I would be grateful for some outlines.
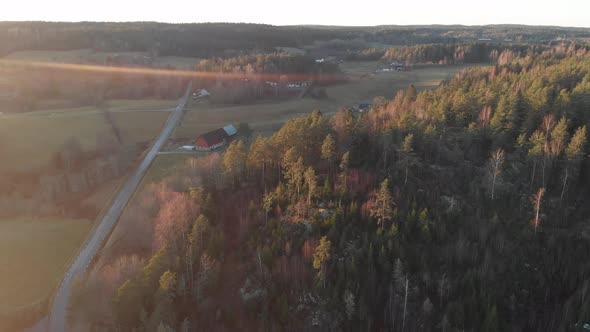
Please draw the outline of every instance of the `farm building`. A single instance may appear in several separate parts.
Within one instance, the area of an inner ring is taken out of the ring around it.
[[[197,92],[195,92],[192,94],[192,98],[195,99],[208,97],[210,96],[210,92],[204,89],[202,89]]]
[[[195,150],[208,151],[215,149],[226,144],[228,139],[233,136],[237,134],[237,129],[232,125],[228,125],[226,126],[206,133],[201,135],[196,139],[195,144]]]

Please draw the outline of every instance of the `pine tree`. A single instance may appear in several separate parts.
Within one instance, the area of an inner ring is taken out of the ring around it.
[[[393,213],[394,203],[393,198],[389,190],[389,182],[386,178],[381,184],[380,189],[376,196],[370,211],[371,216],[377,219],[378,225],[383,229],[385,223],[393,219]]]
[[[334,138],[332,134],[328,134],[325,138],[322,144],[321,149],[321,158],[327,163],[329,172],[331,175],[332,165],[334,162],[336,155],[336,143]]]
[[[318,270],[319,276],[323,287],[325,287],[326,274],[327,270],[327,264],[331,256],[331,252],[330,254],[332,244],[330,240],[328,240],[326,236],[323,236],[320,241],[320,244],[316,248],[313,255],[313,265],[314,269]]]
[[[350,159],[350,154],[347,150],[347,152],[343,154],[340,165],[340,172],[341,170],[340,178],[340,182],[343,188],[347,193],[348,189],[348,185],[347,182],[348,174]]]
[[[405,168],[404,185],[406,185],[408,180],[408,170],[414,160],[412,153],[413,153],[414,135],[412,134],[408,134],[404,139],[402,146],[401,151],[403,158],[402,160]]]
[[[497,178],[500,174],[502,165],[503,165],[505,158],[505,152],[501,149],[497,149],[492,155],[489,161],[489,172],[492,179],[492,186],[491,199],[494,200],[495,187]]]
[[[567,120],[563,116],[554,128],[551,133],[551,137],[550,150],[552,158],[558,158],[562,152],[565,147],[567,139],[568,134],[567,129]]]
[[[417,96],[417,91],[415,86],[413,85],[415,84],[410,84],[407,90],[406,95],[406,100],[410,102],[414,102],[416,100]]]
[[[546,137],[544,133],[540,131],[535,131],[529,139],[530,147],[528,151],[528,157],[532,160],[533,164],[531,180],[531,186],[533,186],[536,173],[537,164],[543,156],[544,147],[546,139]]]
[[[306,182],[308,191],[307,200],[308,205],[311,206],[312,201],[313,197],[317,194],[317,187],[318,187],[316,175],[314,170],[312,167],[308,167],[304,174],[305,182]]]
[[[499,330],[497,314],[496,306],[493,306],[487,313],[484,322],[483,322],[481,331],[484,332],[498,332]]]
[[[223,161],[224,170],[225,174],[233,179],[236,184],[239,181],[243,175],[245,170],[246,157],[246,153],[245,146],[242,140],[231,142],[224,154]]]
[[[249,176],[251,176],[260,170],[261,174],[261,179],[263,184],[266,185],[267,164],[269,164],[272,160],[272,147],[269,143],[270,139],[260,136],[259,135],[253,143],[252,143],[248,152],[247,161],[248,172]]]
[[[577,129],[575,133],[567,147],[565,152],[566,158],[564,173],[564,177],[562,189],[560,197],[560,201],[562,201],[565,193],[568,180],[570,176],[570,169],[573,174],[574,179],[577,178],[580,162],[583,158],[587,138],[586,131],[586,125]]]

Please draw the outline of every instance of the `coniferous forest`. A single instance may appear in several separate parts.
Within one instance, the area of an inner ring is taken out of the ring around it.
[[[145,189],[136,205],[130,207],[137,217],[124,220],[137,240],[124,250],[105,252],[111,263],[91,273],[73,296],[74,320],[84,317],[95,330],[140,331],[475,331],[574,331],[590,320],[590,174],[587,139],[590,122],[590,55],[586,49],[572,45],[529,54],[505,51],[497,65],[467,69],[434,89],[418,92],[413,85],[365,113],[344,109],[329,117],[316,110],[289,121],[270,137],[244,135],[232,142],[224,153],[190,160],[179,173]],[[89,292],[101,293],[106,301],[90,301]]]

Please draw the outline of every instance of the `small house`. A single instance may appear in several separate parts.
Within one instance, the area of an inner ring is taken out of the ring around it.
[[[203,98],[211,96],[210,95],[210,94],[207,90],[203,89],[202,89],[198,91],[193,93],[192,96],[193,99]]]

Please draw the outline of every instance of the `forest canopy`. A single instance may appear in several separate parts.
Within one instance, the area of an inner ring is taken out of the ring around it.
[[[417,93],[413,86],[364,114],[344,109],[329,118],[318,111],[290,120],[272,136],[235,140],[224,153],[191,160],[175,176],[149,188],[128,225],[138,225],[150,235],[128,248],[110,251],[110,265],[97,267],[76,295],[76,318],[85,317],[94,325],[112,329],[217,330],[384,330],[407,331],[569,331],[578,324],[590,321],[590,299],[587,295],[587,281],[590,277],[588,229],[590,175],[587,155],[590,95],[590,56],[585,49],[550,49],[540,54],[512,54],[504,63],[466,70],[436,88]],[[97,306],[85,302],[83,296],[105,299]]]

